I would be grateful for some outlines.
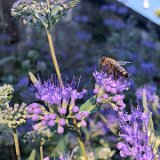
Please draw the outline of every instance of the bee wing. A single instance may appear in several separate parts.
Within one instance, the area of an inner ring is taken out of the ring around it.
[[[127,64],[132,62],[124,61],[117,61],[118,64],[122,66]]]

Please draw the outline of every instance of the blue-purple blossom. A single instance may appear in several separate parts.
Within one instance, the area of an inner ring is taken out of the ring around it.
[[[149,117],[150,119],[149,113],[143,113],[139,108],[135,110],[130,114],[128,114],[124,112],[120,112],[119,115],[119,120],[120,134],[119,134],[122,139],[122,141],[117,144],[117,147],[120,151],[120,156],[124,158],[127,157],[132,157],[133,159],[140,160],[154,160],[155,155],[153,152],[152,144],[150,144],[150,134],[152,133],[149,133]]]
[[[84,94],[86,94],[87,91],[84,89],[80,92],[70,86],[60,87],[59,85],[55,84],[50,81],[47,81],[43,83],[39,82],[33,85],[36,87],[37,91],[35,94],[37,99],[42,101],[45,102],[46,106],[41,105],[37,103],[33,103],[29,105],[28,109],[28,113],[27,117],[32,119],[32,121],[34,121],[38,122],[37,124],[33,126],[34,130],[38,130],[41,126],[47,126],[49,127],[58,126],[57,131],[58,135],[64,133],[64,128],[67,124],[68,120],[68,118],[77,120],[77,126],[80,127],[85,127],[87,124],[85,120],[89,116],[89,112],[85,111],[80,111],[79,106],[76,105],[76,101],[83,98]]]
[[[107,104],[111,104],[114,110],[120,110],[124,109],[126,105],[125,104],[123,101],[125,97],[123,93],[126,89],[127,91],[129,87],[129,82],[121,78],[119,79],[114,79],[112,75],[110,76],[109,76],[105,73],[96,71],[93,75],[94,75],[96,82],[94,92],[97,96],[97,100],[96,98],[97,103]]]
[[[46,157],[42,160],[50,160],[50,158],[48,157]]]
[[[148,102],[150,103],[154,103],[156,101],[157,97],[156,93],[157,89],[155,85],[144,85],[144,86],[137,89],[136,94],[137,98],[140,100],[142,100],[143,94],[143,89],[145,92],[145,94]]]

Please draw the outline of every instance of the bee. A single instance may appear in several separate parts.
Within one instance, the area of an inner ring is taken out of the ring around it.
[[[100,70],[104,72],[106,72],[110,75],[114,75],[112,76],[116,79],[120,77],[128,78],[128,72],[121,66],[126,64],[131,62],[119,61],[117,61],[112,58],[103,56],[100,61]]]

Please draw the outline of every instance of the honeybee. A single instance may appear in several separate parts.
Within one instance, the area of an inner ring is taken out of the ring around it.
[[[116,79],[120,77],[128,78],[128,74],[127,71],[120,65],[124,65],[131,62],[121,61],[117,61],[109,57],[107,57],[103,56],[100,61],[100,70],[104,72],[106,72],[111,75],[114,75],[112,76]]]

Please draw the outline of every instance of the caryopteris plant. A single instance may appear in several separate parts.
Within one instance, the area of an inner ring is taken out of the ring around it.
[[[1,105],[0,112],[0,123],[3,123],[7,125],[8,127],[12,129],[16,152],[17,160],[19,160],[21,159],[20,152],[19,142],[17,132],[17,128],[26,122],[27,107],[25,103],[22,103],[21,105],[17,103],[12,106],[10,106],[9,102],[10,102],[14,90],[12,86],[4,84],[3,86],[0,86],[0,107]]]
[[[78,4],[79,0],[19,0],[12,5],[11,14],[15,19],[24,24],[32,24],[46,31],[51,54],[58,81],[56,80],[50,79],[43,81],[36,77],[33,73],[29,72],[29,76],[36,90],[35,95],[37,101],[27,106],[25,103],[10,105],[10,101],[14,90],[12,86],[8,85],[4,85],[0,87],[0,119],[1,123],[5,123],[13,132],[17,160],[21,160],[20,150],[17,132],[17,128],[26,122],[27,119],[32,122],[33,130],[27,133],[25,137],[26,141],[34,142],[39,147],[40,159],[48,160],[49,157],[44,158],[44,153],[43,149],[46,142],[49,141],[54,140],[54,134],[59,135],[57,136],[64,135],[69,131],[75,134],[78,140],[81,151],[81,156],[77,156],[73,159],[93,160],[94,159],[110,159],[115,153],[115,151],[111,149],[108,143],[102,148],[97,150],[98,154],[87,151],[83,138],[82,130],[87,133],[87,124],[89,116],[93,113],[95,114],[103,108],[108,106],[114,110],[118,119],[120,131],[119,137],[121,138],[121,142],[117,143],[117,147],[120,151],[120,155],[122,158],[129,157],[136,160],[158,160],[159,156],[158,150],[159,144],[159,140],[154,143],[155,139],[160,140],[155,136],[151,112],[147,107],[147,102],[145,98],[145,93],[143,93],[143,109],[138,108],[132,110],[131,114],[124,111],[126,105],[124,100],[125,98],[124,92],[129,89],[130,84],[130,80],[123,78],[124,77],[116,78],[111,74],[107,74],[107,72],[97,71],[92,72],[95,79],[95,88],[93,91],[94,95],[81,105],[79,102],[87,93],[87,89],[78,89],[78,87],[74,85],[74,80],[72,83],[68,84],[63,81],[54,49],[51,33],[52,28],[64,15],[67,10],[72,8]],[[96,115],[96,118],[94,122],[101,121],[105,122],[106,126],[108,122],[101,113]],[[36,157],[36,152],[34,147],[29,159],[34,160]],[[112,132],[116,136],[116,132],[113,128]],[[59,152],[60,159],[64,158]],[[103,128],[104,134],[106,127]]]

